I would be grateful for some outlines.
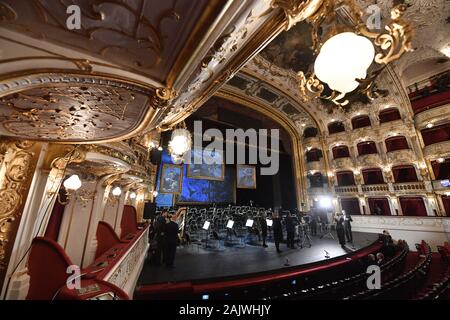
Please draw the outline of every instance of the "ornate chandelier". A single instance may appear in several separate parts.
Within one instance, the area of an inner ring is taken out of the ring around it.
[[[168,148],[173,162],[177,164],[181,163],[186,153],[191,150],[192,142],[191,134],[186,128],[185,124],[182,123],[180,128],[176,128],[172,133],[170,143],[169,141]]]
[[[372,100],[378,96],[374,86],[377,77],[389,62],[399,59],[406,52],[411,50],[411,41],[412,31],[410,26],[402,17],[407,7],[404,3],[393,7],[391,11],[391,20],[385,27],[384,33],[371,32],[362,19],[363,14],[353,0],[324,0],[316,12],[306,19],[312,26],[313,49],[316,55],[313,72],[306,74],[298,71],[299,91],[304,102],[309,101],[314,98],[326,99],[341,107],[345,106],[349,103],[348,96],[350,92],[358,91]],[[336,11],[341,8],[352,25],[339,23]],[[376,70],[367,72],[374,62],[382,66]]]

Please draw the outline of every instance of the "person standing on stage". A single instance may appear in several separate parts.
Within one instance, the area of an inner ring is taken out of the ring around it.
[[[342,214],[337,213],[334,219],[335,219],[336,223],[336,230],[339,242],[342,248],[343,247],[344,249],[345,245],[345,237],[344,222],[344,218]]]
[[[353,221],[350,214],[343,211],[344,213],[344,228],[345,234],[347,241],[353,244],[353,240],[351,226],[351,222]]]
[[[165,226],[165,241],[164,252],[163,256],[165,265],[170,268],[174,268],[174,262],[177,244],[179,229],[179,227],[175,220],[177,219],[176,215],[170,215],[168,221]]]
[[[165,237],[164,231],[166,223],[166,220],[168,212],[167,209],[163,209],[161,213],[155,218],[154,225],[154,238],[152,242],[152,246],[153,254],[152,260],[155,265],[160,265],[164,246],[164,235]]]
[[[280,243],[283,239],[282,226],[281,221],[278,210],[276,209],[273,214],[273,225],[272,223],[273,235],[275,244],[277,252],[279,253],[283,252],[279,249],[279,245]]]
[[[293,249],[295,249],[294,243],[295,229],[294,221],[292,217],[290,212],[288,212],[285,222],[286,222],[287,242],[287,247]]]
[[[266,240],[267,236],[267,227],[266,214],[262,214],[261,218],[260,219],[260,223],[261,233],[263,244],[261,245],[265,248],[267,248]]]

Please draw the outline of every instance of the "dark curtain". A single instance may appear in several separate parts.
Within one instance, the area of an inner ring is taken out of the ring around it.
[[[321,173],[314,173],[316,174],[312,175],[309,176],[311,187],[323,187],[323,177]]]
[[[366,115],[365,116],[361,116],[355,117],[351,120],[353,129],[361,128],[364,127],[371,126],[370,118]]]
[[[384,182],[383,175],[381,169],[366,169],[361,171],[363,176],[364,182],[366,185],[375,184],[383,184]]]
[[[392,168],[393,176],[394,176],[394,180],[396,183],[413,182],[418,181],[418,180],[415,169],[413,166],[397,166]]]
[[[388,216],[391,215],[388,199],[386,198],[368,198],[369,207],[371,215],[384,215]]]
[[[355,185],[355,182],[353,172],[349,171],[345,171],[347,172],[337,172],[336,174],[338,185],[339,186],[348,186]]]
[[[58,201],[56,201],[53,207],[49,221],[45,232],[44,237],[49,238],[55,241],[57,241],[59,234],[60,229],[64,212],[65,206]],[[65,203],[67,196],[66,198],[65,191],[60,189],[59,193],[61,202]]]
[[[340,199],[342,210],[345,210],[345,212],[350,214],[353,215],[360,215],[361,213],[359,205],[359,200],[356,198],[342,198]]]
[[[386,148],[388,152],[391,151],[406,149],[409,149],[408,143],[405,137],[403,136],[399,136],[395,137],[392,137],[385,140],[385,142]]]
[[[400,119],[401,119],[401,116],[398,110],[399,109],[393,108],[391,109],[387,109],[383,110],[379,113],[379,117],[380,123],[383,123],[393,121]]]
[[[371,141],[369,142],[364,142],[358,143],[357,147],[358,151],[358,154],[361,155],[371,154],[378,153],[377,150],[375,142]]]
[[[426,208],[423,199],[419,197],[401,197],[399,198],[401,207],[403,212],[403,215],[408,216],[427,216]]]
[[[333,157],[334,159],[341,158],[350,157],[349,150],[347,146],[337,146],[332,149]]]
[[[427,110],[443,105],[449,102],[450,102],[450,90],[449,90],[445,92],[440,92],[433,95],[424,97],[420,99],[414,101],[413,100],[411,104],[414,112],[416,114],[421,112]]]
[[[341,122],[333,122],[329,124],[328,125],[328,130],[330,134],[341,132],[345,131],[345,128],[343,123]]]
[[[444,208],[446,216],[450,217],[450,196],[444,196],[446,195],[442,196],[442,200],[444,205]]]
[[[322,151],[318,149],[312,149],[306,153],[306,156],[307,162],[319,161],[322,156]]]
[[[304,130],[304,138],[316,137],[318,133],[318,129],[314,127],[309,127]]]
[[[435,177],[436,180],[441,180],[450,179],[450,158],[444,160],[444,162],[440,163],[436,161],[431,162],[433,170]]]
[[[430,145],[435,143],[442,142],[450,140],[450,123],[448,123],[443,125],[421,130],[422,137],[425,145]]]

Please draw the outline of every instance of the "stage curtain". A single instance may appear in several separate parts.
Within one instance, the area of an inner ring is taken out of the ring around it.
[[[401,197],[399,198],[401,207],[403,212],[403,215],[408,216],[427,216],[427,213],[425,205],[423,199],[420,197]]]
[[[377,168],[372,168],[374,169],[368,169],[362,170],[362,174],[363,176],[364,182],[366,185],[377,184],[381,184],[385,183],[381,169]]]
[[[401,119],[401,116],[397,108],[391,108],[389,109],[385,109],[381,111],[380,110],[379,117],[380,123],[383,123],[393,121],[400,119]]]
[[[422,137],[425,145],[430,145],[435,143],[442,142],[450,140],[450,123],[446,124],[427,129],[425,129],[421,130]]]
[[[442,196],[442,199],[444,206],[445,213],[447,217],[450,217],[450,196],[444,196],[446,195]]]
[[[316,137],[318,133],[318,129],[314,127],[309,127],[304,130],[304,138]]]
[[[403,136],[395,136],[397,137],[392,137],[385,140],[385,144],[386,146],[387,152],[392,151],[405,149],[409,149],[408,143],[405,137]]]
[[[356,198],[342,198],[340,199],[341,203],[341,206],[342,210],[345,210],[345,212],[350,214],[353,215],[360,215],[361,213],[359,205],[359,200]]]
[[[442,163],[440,163],[436,161],[432,161],[432,166],[436,181],[437,180],[439,180],[450,179],[450,158],[448,158]]]
[[[364,127],[371,126],[370,118],[366,115],[362,116],[359,116],[352,118],[351,122],[352,124],[352,128],[355,129]]]
[[[329,124],[328,123],[328,128],[329,134],[331,134],[345,131],[345,128],[343,123],[338,121],[334,122],[333,122]]]
[[[347,146],[337,146],[332,149],[333,157],[334,159],[341,158],[350,157],[349,150]]]
[[[394,180],[396,183],[413,182],[418,181],[417,175],[414,167],[410,165],[407,165],[403,166],[396,166],[392,168],[393,176],[394,176]]]
[[[343,171],[341,172],[337,172],[336,174],[338,185],[339,186],[348,186],[355,185],[354,175],[352,171]]]
[[[367,142],[362,142],[357,144],[358,154],[360,155],[373,154],[378,153],[377,148],[375,142],[371,141]]]
[[[383,197],[377,198],[373,198],[369,197],[368,200],[370,212],[373,215],[377,215],[377,211],[376,209],[377,205],[380,209],[381,216],[382,215],[388,216],[392,214],[391,213],[388,199]]]
[[[57,241],[58,238],[64,212],[65,206],[58,201],[56,201],[53,207],[49,221],[47,225],[46,230],[44,236],[55,241]],[[61,202],[65,202],[67,197],[66,196],[64,191],[60,189],[59,193]]]

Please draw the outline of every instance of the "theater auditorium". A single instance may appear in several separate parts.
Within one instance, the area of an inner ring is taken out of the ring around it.
[[[117,0],[111,1],[0,0],[0,300],[218,300],[448,300],[450,296],[450,37],[448,1],[302,0]]]

